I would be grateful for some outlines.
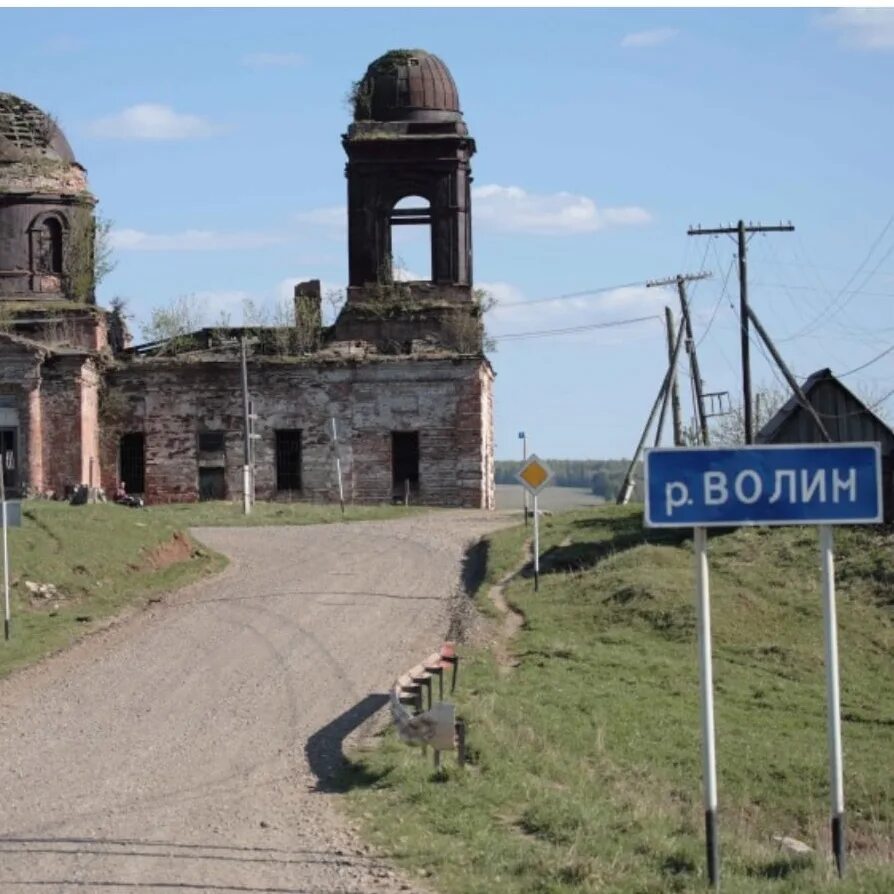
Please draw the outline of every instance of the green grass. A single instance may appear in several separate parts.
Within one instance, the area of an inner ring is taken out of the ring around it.
[[[154,593],[174,588],[223,567],[225,559],[189,541],[179,561],[162,566],[152,561],[152,551],[169,543],[185,527],[168,517],[107,504],[74,507],[64,503],[24,501],[22,528],[9,528],[12,632],[10,642],[0,642],[0,676],[67,646],[108,617]],[[61,597],[54,599],[33,598],[24,581],[55,585]]]
[[[0,641],[0,677],[68,646],[107,619],[159,592],[169,591],[225,566],[225,558],[193,542],[180,561],[164,565],[150,561],[152,552],[194,526],[222,526],[308,524],[343,521],[338,505],[257,503],[249,517],[243,516],[241,504],[218,502],[155,506],[140,511],[107,503],[75,507],[67,503],[23,501],[23,527],[9,529],[12,632],[10,642]],[[348,506],[343,520],[350,521],[392,518],[423,510],[414,507]],[[33,598],[24,581],[55,585],[61,595],[58,599]]]
[[[209,526],[215,527],[232,526],[300,525],[396,519],[412,514],[437,511],[426,507],[379,504],[375,505],[346,505],[344,515],[337,504],[261,502],[257,502],[248,516],[244,514],[241,502],[209,501],[207,502],[173,504],[152,506],[142,511],[154,517],[163,518],[166,522],[178,525],[182,528]]]
[[[414,871],[431,872],[435,886],[446,894],[699,891],[705,888],[698,685],[691,543],[684,532],[645,532],[637,509],[610,507],[549,518],[543,525],[544,572],[538,594],[524,575],[508,586],[507,599],[525,613],[526,623],[510,647],[521,665],[502,673],[487,650],[464,652],[457,708],[467,719],[475,763],[462,772],[450,764],[446,781],[434,782],[429,764],[386,731],[375,748],[356,754],[341,779],[350,805],[377,846]],[[825,695],[817,533],[814,528],[741,529],[709,538],[723,887],[727,892],[888,892],[894,889],[894,677],[892,621],[893,536],[878,529],[837,529],[843,730],[850,867],[843,885],[833,878],[829,855]],[[524,528],[497,533],[490,540],[488,579],[493,581],[517,564],[526,535]],[[817,849],[813,857],[798,862],[778,850],[773,834],[795,836]]]

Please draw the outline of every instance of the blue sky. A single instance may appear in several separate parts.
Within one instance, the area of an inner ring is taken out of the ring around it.
[[[478,144],[473,201],[476,282],[501,299],[488,324],[494,336],[653,316],[641,324],[500,343],[495,353],[497,457],[515,458],[521,428],[541,457],[617,457],[631,453],[666,366],[663,304],[677,308],[675,293],[638,285],[544,303],[541,299],[707,269],[715,276],[691,290],[696,331],[706,388],[741,393],[733,240],[686,237],[687,226],[728,224],[738,219],[794,222],[796,233],[753,237],[748,250],[752,304],[800,377],[827,365],[840,374],[869,361],[894,343],[894,191],[890,86],[894,81],[894,10],[203,10],[3,10],[0,31],[20,35],[0,56],[0,89],[32,101],[58,117],[114,230],[117,268],[100,286],[100,302],[126,297],[137,332],[153,308],[192,294],[213,323],[223,311],[238,325],[246,299],[273,312],[297,279],[317,277],[334,289],[346,282],[344,154],[339,139],[350,120],[344,96],[370,61],[391,47],[422,47],[441,56],[456,80],[466,121]],[[875,401],[894,389],[894,350],[845,381]],[[760,350],[752,348],[756,384],[780,387]],[[420,269],[422,243],[405,245],[406,268]],[[686,416],[691,415],[685,374],[681,380]],[[894,396],[879,407],[894,416]]]

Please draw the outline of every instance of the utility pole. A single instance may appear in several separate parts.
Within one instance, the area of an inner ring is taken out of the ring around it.
[[[832,440],[817,411],[811,403],[784,361],[753,309],[748,307],[750,319],[761,338],[786,379],[793,392],[804,409],[812,419],[824,441],[831,442]]]
[[[673,432],[673,440],[674,446],[683,446],[681,410],[676,366],[673,362],[674,343],[676,330],[675,323],[671,309],[665,305],[666,338],[669,364],[673,364],[670,385],[664,396],[654,443],[656,447],[660,445],[668,399],[670,399],[672,410]]]
[[[753,432],[750,364],[750,344],[747,281],[747,234],[758,232],[790,232],[795,230],[791,223],[775,225],[747,224],[740,219],[736,226],[721,227],[708,229],[699,227],[689,228],[688,235],[737,235],[738,243],[738,258],[740,293],[740,314],[745,436],[746,444],[753,444]]]
[[[635,485],[635,478],[636,466],[656,415],[662,402],[666,400],[672,374],[676,366],[680,348],[683,340],[683,325],[681,324],[678,330],[672,353],[667,371],[663,379],[661,387],[652,407],[645,426],[616,498],[616,504],[625,506],[629,501]]]
[[[702,388],[703,384],[701,379],[688,304],[686,289],[687,282],[710,278],[712,274],[708,272],[701,272],[697,274],[679,274],[673,277],[647,282],[647,287],[656,287],[676,284],[678,292],[686,335],[686,348],[689,359],[691,376],[696,395],[694,411],[699,425],[701,443],[709,445],[709,435]],[[682,444],[682,435],[678,444]]]
[[[251,511],[251,485],[252,481],[251,458],[252,449],[251,438],[251,426],[248,384],[246,339],[244,334],[241,338],[241,377],[243,404],[244,428],[244,453],[243,476],[243,504],[244,514],[248,515]]]

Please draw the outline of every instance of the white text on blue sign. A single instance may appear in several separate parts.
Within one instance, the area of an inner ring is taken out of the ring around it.
[[[874,523],[881,520],[880,456],[878,444],[821,445],[767,447],[659,449],[646,452],[646,525],[662,527],[725,526],[745,524],[818,524]]]

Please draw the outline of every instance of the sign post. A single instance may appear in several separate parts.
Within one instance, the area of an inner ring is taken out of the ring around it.
[[[695,573],[698,620],[706,848],[709,884],[718,887],[720,873],[717,828],[717,798],[706,528],[745,525],[819,525],[825,643],[832,844],[839,877],[845,871],[845,830],[839,680],[832,524],[878,524],[883,518],[880,451],[878,443],[806,444],[729,448],[658,448],[646,451],[645,478],[646,495],[645,524],[650,527],[692,527],[694,532]]]
[[[554,476],[552,470],[534,454],[531,454],[515,477],[525,489],[525,496],[530,493],[533,498],[534,544],[533,554],[534,584],[535,592],[539,590],[539,554],[540,550],[539,535],[539,520],[538,497],[539,492],[549,484]]]
[[[518,438],[522,441],[522,461],[523,465],[527,460],[526,439],[526,435],[524,431],[520,431],[518,434]],[[526,488],[523,494],[523,513],[525,526],[528,526],[528,492]]]
[[[839,674],[833,545],[833,531],[831,525],[821,525],[820,530],[820,541],[822,576],[825,659],[827,683],[827,720],[830,767],[831,827],[833,852],[839,877],[843,876],[845,868],[844,816],[843,765],[841,734]]]
[[[341,510],[343,516],[345,512],[344,490],[338,442],[336,417],[331,417],[331,433],[335,456],[336,472]]]

